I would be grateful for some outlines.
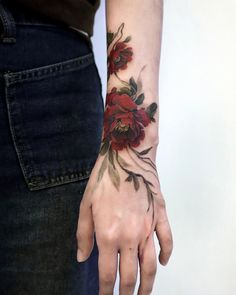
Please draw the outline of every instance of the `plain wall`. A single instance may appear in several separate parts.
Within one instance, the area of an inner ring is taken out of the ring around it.
[[[174,251],[168,266],[164,267],[159,264],[153,294],[164,295],[236,295],[236,240],[235,236],[236,232],[236,158],[235,154],[236,146],[236,41],[236,0],[182,0],[166,1],[164,5],[164,20],[160,77],[160,143],[158,148],[157,163],[161,184],[162,191],[166,199],[169,218],[171,223],[174,239]],[[105,13],[104,0],[96,16],[95,31],[93,39],[96,59],[102,79],[104,99],[106,91],[106,50]],[[118,295],[118,279],[116,285],[116,294]]]

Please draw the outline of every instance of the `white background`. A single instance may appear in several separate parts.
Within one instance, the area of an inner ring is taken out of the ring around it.
[[[174,239],[174,251],[168,266],[164,267],[159,264],[153,294],[164,295],[236,295],[236,188],[236,158],[235,154],[236,144],[236,0],[176,0],[172,1],[166,0],[164,7],[164,21],[160,78],[160,142],[158,150],[157,161],[162,190],[167,202],[169,218],[171,223]],[[105,99],[106,87],[106,60],[104,0],[96,16],[95,31],[93,40],[96,59],[103,82],[103,93]],[[118,278],[116,284],[116,294],[118,294]]]

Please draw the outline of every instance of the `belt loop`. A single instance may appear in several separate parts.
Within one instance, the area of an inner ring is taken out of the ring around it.
[[[2,29],[3,29],[0,35],[0,41],[4,42],[5,43],[15,43],[16,41],[16,28],[15,21],[10,11],[3,5],[2,0],[0,0],[0,21],[2,25]]]

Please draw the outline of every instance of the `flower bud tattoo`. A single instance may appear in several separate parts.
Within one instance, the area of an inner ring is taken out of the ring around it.
[[[157,103],[153,102],[147,107],[142,106],[145,99],[145,95],[142,90],[142,84],[140,80],[140,74],[137,80],[133,77],[126,81],[122,80],[119,76],[119,73],[127,69],[129,64],[133,59],[133,48],[130,46],[131,36],[123,37],[124,23],[122,23],[116,32],[108,32],[107,37],[107,44],[109,52],[107,61],[108,65],[108,81],[113,74],[121,85],[120,87],[113,87],[107,95],[104,116],[104,122],[103,137],[99,153],[104,157],[97,177],[97,182],[100,182],[106,170],[107,170],[113,185],[118,191],[121,184],[120,176],[117,167],[120,167],[127,175],[125,181],[130,182],[133,186],[136,192],[139,190],[141,184],[145,185],[148,201],[148,212],[151,204],[153,207],[153,198],[156,193],[152,190],[153,184],[140,173],[134,171],[129,168],[130,165],[120,156],[119,152],[125,149],[133,160],[138,159],[149,168],[148,170],[138,164],[144,171],[152,173],[156,177],[159,182],[155,164],[148,155],[153,146],[141,151],[135,150],[141,144],[145,137],[145,129],[156,120],[154,116],[157,110]]]

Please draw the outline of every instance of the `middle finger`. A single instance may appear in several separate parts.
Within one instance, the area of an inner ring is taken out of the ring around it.
[[[137,246],[125,245],[127,246],[121,248],[120,252],[119,271],[120,275],[120,279],[119,294],[122,295],[132,295],[134,291],[136,283],[137,278],[138,266],[138,248]]]

